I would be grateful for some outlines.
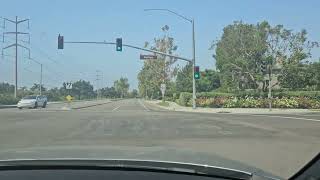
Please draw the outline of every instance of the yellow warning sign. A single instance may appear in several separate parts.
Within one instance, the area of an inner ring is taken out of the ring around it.
[[[69,100],[69,102],[73,100],[73,97],[71,95],[67,95],[66,98],[68,102]]]

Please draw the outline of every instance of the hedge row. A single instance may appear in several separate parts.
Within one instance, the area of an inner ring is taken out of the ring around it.
[[[18,98],[15,98],[11,95],[4,94],[0,94],[0,105],[10,105],[17,104],[19,100]]]
[[[320,91],[273,91],[272,94],[273,97],[281,98],[286,97],[288,98],[293,97],[305,97],[317,99],[320,99]],[[268,97],[268,92],[247,91],[242,91],[244,92],[237,92],[233,93],[235,97],[242,97],[242,98],[246,97],[263,98]],[[211,96],[206,96],[209,97]]]
[[[198,107],[213,107],[218,108],[222,107],[229,108],[267,108],[269,105],[269,100],[264,96],[252,96],[241,94],[223,93],[219,93],[212,92],[208,93],[198,93],[196,102]],[[309,92],[301,91],[295,92],[280,92],[283,94],[274,94],[278,97],[273,98],[272,103],[273,108],[297,108],[320,109],[320,104],[319,91],[313,91]],[[177,103],[183,106],[192,106],[192,93],[188,93],[184,92],[185,93],[181,93],[179,99],[176,100]]]

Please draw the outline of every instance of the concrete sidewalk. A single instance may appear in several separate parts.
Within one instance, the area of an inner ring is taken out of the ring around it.
[[[174,111],[192,112],[207,113],[224,113],[245,114],[290,114],[307,113],[314,112],[318,110],[300,109],[272,109],[270,112],[268,108],[209,108],[197,107],[195,110],[191,107],[187,107],[181,106],[174,102],[172,102],[166,101],[170,104],[169,105],[168,107],[158,105],[157,103],[161,102],[161,100],[156,100],[152,101],[148,100],[145,100],[145,102],[156,106],[163,109]]]

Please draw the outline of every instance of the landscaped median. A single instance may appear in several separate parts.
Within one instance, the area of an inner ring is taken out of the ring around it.
[[[180,97],[173,102],[166,101],[166,103],[159,101],[147,101],[147,102],[169,110],[180,111],[205,112],[222,113],[294,113],[315,111],[320,109],[320,91],[282,91],[273,92],[273,98],[271,99],[272,107],[272,111],[269,111],[269,103],[268,94],[264,92],[243,91],[241,92],[232,93],[212,92],[205,92],[197,93],[197,97],[196,101],[197,109],[192,109],[192,93],[184,92],[180,93]]]
[[[196,102],[198,107],[223,108],[269,108],[269,100],[266,94],[251,93],[245,92],[235,94],[231,93],[208,92],[204,93],[197,93],[197,97]],[[277,92],[273,94],[272,103],[272,108],[301,109],[320,109],[320,91],[296,91],[294,92]],[[179,99],[176,100],[176,103],[182,106],[191,107],[192,105],[192,93],[183,92],[180,95]]]
[[[145,102],[150,104],[151,105],[156,106],[163,109],[174,111],[190,112],[207,113],[231,113],[252,114],[291,114],[304,113],[311,112],[314,110],[304,109],[297,109],[277,108],[273,108],[270,112],[268,108],[218,108],[198,107],[195,109],[191,108],[193,107],[188,107],[182,106],[174,102],[165,101],[169,105],[167,106],[163,106],[161,100],[146,100]]]

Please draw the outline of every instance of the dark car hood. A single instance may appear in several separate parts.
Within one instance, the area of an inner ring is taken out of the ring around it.
[[[228,168],[252,173],[258,176],[271,177],[269,178],[283,179],[277,176],[276,176],[257,168],[249,166],[245,164],[216,155],[209,154],[185,150],[162,147],[144,147],[122,146],[68,146],[62,146],[32,147],[33,148],[19,148],[0,151],[0,159],[3,160],[13,159],[11,160],[24,159],[94,159],[124,159],[147,160],[164,161],[188,163],[200,164]]]

